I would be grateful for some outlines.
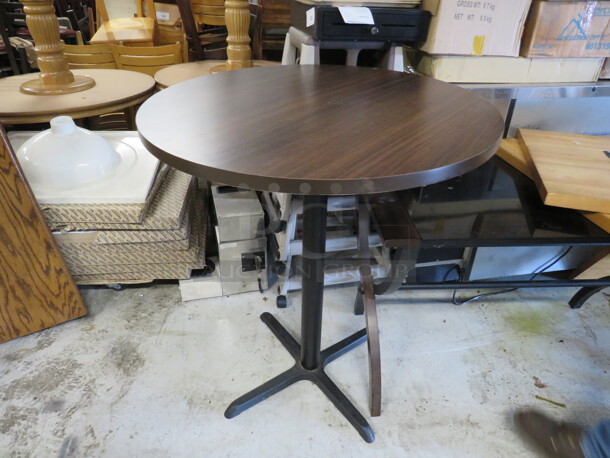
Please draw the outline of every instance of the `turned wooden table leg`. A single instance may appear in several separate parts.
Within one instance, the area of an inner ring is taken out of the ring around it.
[[[225,16],[228,33],[227,42],[228,43],[227,52],[228,59],[226,63],[227,70],[232,70],[252,67],[252,53],[251,53],[249,32],[250,16],[248,0],[225,0]]]
[[[249,30],[250,20],[250,14],[248,0],[225,0],[225,20],[228,33],[227,42],[227,60],[225,64],[212,68],[211,73],[234,70],[253,67],[252,54],[250,44]]]
[[[53,0],[23,0],[24,10],[26,14],[26,23],[35,43],[35,50],[38,56],[37,60],[40,70],[40,74],[38,78],[23,83],[20,88],[21,92],[29,94],[54,95],[82,91],[94,86],[95,82],[92,78],[84,76],[75,76],[68,70],[68,63],[63,53],[64,45],[60,38],[58,21],[54,11]]]

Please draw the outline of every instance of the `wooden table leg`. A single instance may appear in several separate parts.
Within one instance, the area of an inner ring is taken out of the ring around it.
[[[249,35],[250,15],[248,0],[225,0],[225,20],[228,33],[227,40],[227,59],[226,63],[215,67],[211,69],[211,73],[241,69],[253,67],[252,54]]]
[[[381,374],[380,345],[374,286],[370,263],[370,250],[368,240],[369,236],[370,216],[364,198],[360,197],[358,200],[358,244],[360,263],[361,288],[360,293],[364,302],[364,311],[366,323],[369,364],[369,396],[371,416],[379,416],[381,413]]]
[[[87,76],[75,76],[68,70],[68,63],[63,52],[64,45],[60,38],[58,20],[55,14],[52,0],[22,0],[26,17],[26,22],[35,44],[35,50],[38,56],[37,60],[40,70],[40,74],[38,78],[24,82],[19,89],[24,93],[38,95],[53,95],[71,93],[85,90],[95,86],[95,81]]]

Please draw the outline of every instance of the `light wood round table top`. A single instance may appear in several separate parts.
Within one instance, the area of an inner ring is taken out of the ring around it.
[[[110,69],[88,69],[86,70],[72,70],[73,74],[90,76],[97,82],[93,88],[84,91],[67,94],[55,95],[31,95],[20,92],[19,87],[24,82],[38,77],[38,73],[32,73],[8,77],[0,79],[0,122],[7,124],[17,124],[47,122],[55,116],[66,115],[76,118],[80,118],[102,114],[123,109],[139,104],[148,98],[154,92],[155,80],[147,74],[129,71]]]
[[[158,92],[141,106],[136,117],[137,128],[147,149],[161,160],[188,173],[222,183],[250,189],[301,194],[332,195],[366,194],[412,188],[442,181],[472,170],[485,162],[495,153],[503,132],[504,122],[498,110],[487,101],[467,90],[433,79],[391,71],[358,67],[336,66],[280,65],[213,74],[204,78],[196,78]]]
[[[204,61],[191,62],[180,64],[172,65],[158,71],[154,76],[158,89],[164,89],[179,83],[185,81],[198,77],[210,74],[211,69],[224,63],[222,60],[206,60]],[[261,60],[254,60],[253,62],[255,67],[280,65],[280,62]]]

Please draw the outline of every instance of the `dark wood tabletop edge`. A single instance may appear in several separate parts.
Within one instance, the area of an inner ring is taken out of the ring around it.
[[[198,177],[228,185],[247,188],[254,190],[279,192],[295,194],[336,195],[349,195],[372,194],[413,188],[438,183],[473,170],[488,161],[497,151],[501,138],[499,133],[498,139],[494,144],[480,153],[472,156],[462,161],[434,169],[400,175],[368,178],[340,179],[314,179],[280,178],[267,176],[251,175],[244,173],[225,170],[207,166],[172,155],[150,142],[138,131],[140,139],[149,152],[165,163],[177,169]],[[311,189],[317,190],[312,194]]]

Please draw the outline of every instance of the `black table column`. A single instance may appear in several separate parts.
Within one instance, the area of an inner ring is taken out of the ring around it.
[[[308,380],[316,384],[335,406],[357,430],[363,439],[369,443],[374,441],[374,434],[371,427],[356,408],[324,371],[324,367],[333,360],[366,341],[366,329],[361,330],[320,352],[323,303],[325,243],[326,239],[327,196],[305,196],[303,214],[302,310],[301,341],[300,345],[292,336],[271,314],[266,312],[261,315],[261,319],[295,359],[294,366],[232,402],[225,412],[225,418],[232,418],[267,398],[300,380]]]
[[[326,238],[327,196],[305,196],[304,201],[302,273],[303,279],[301,333],[302,344],[301,351],[301,363],[304,368],[312,370],[320,366],[320,349],[323,303],[324,273],[324,261]]]

